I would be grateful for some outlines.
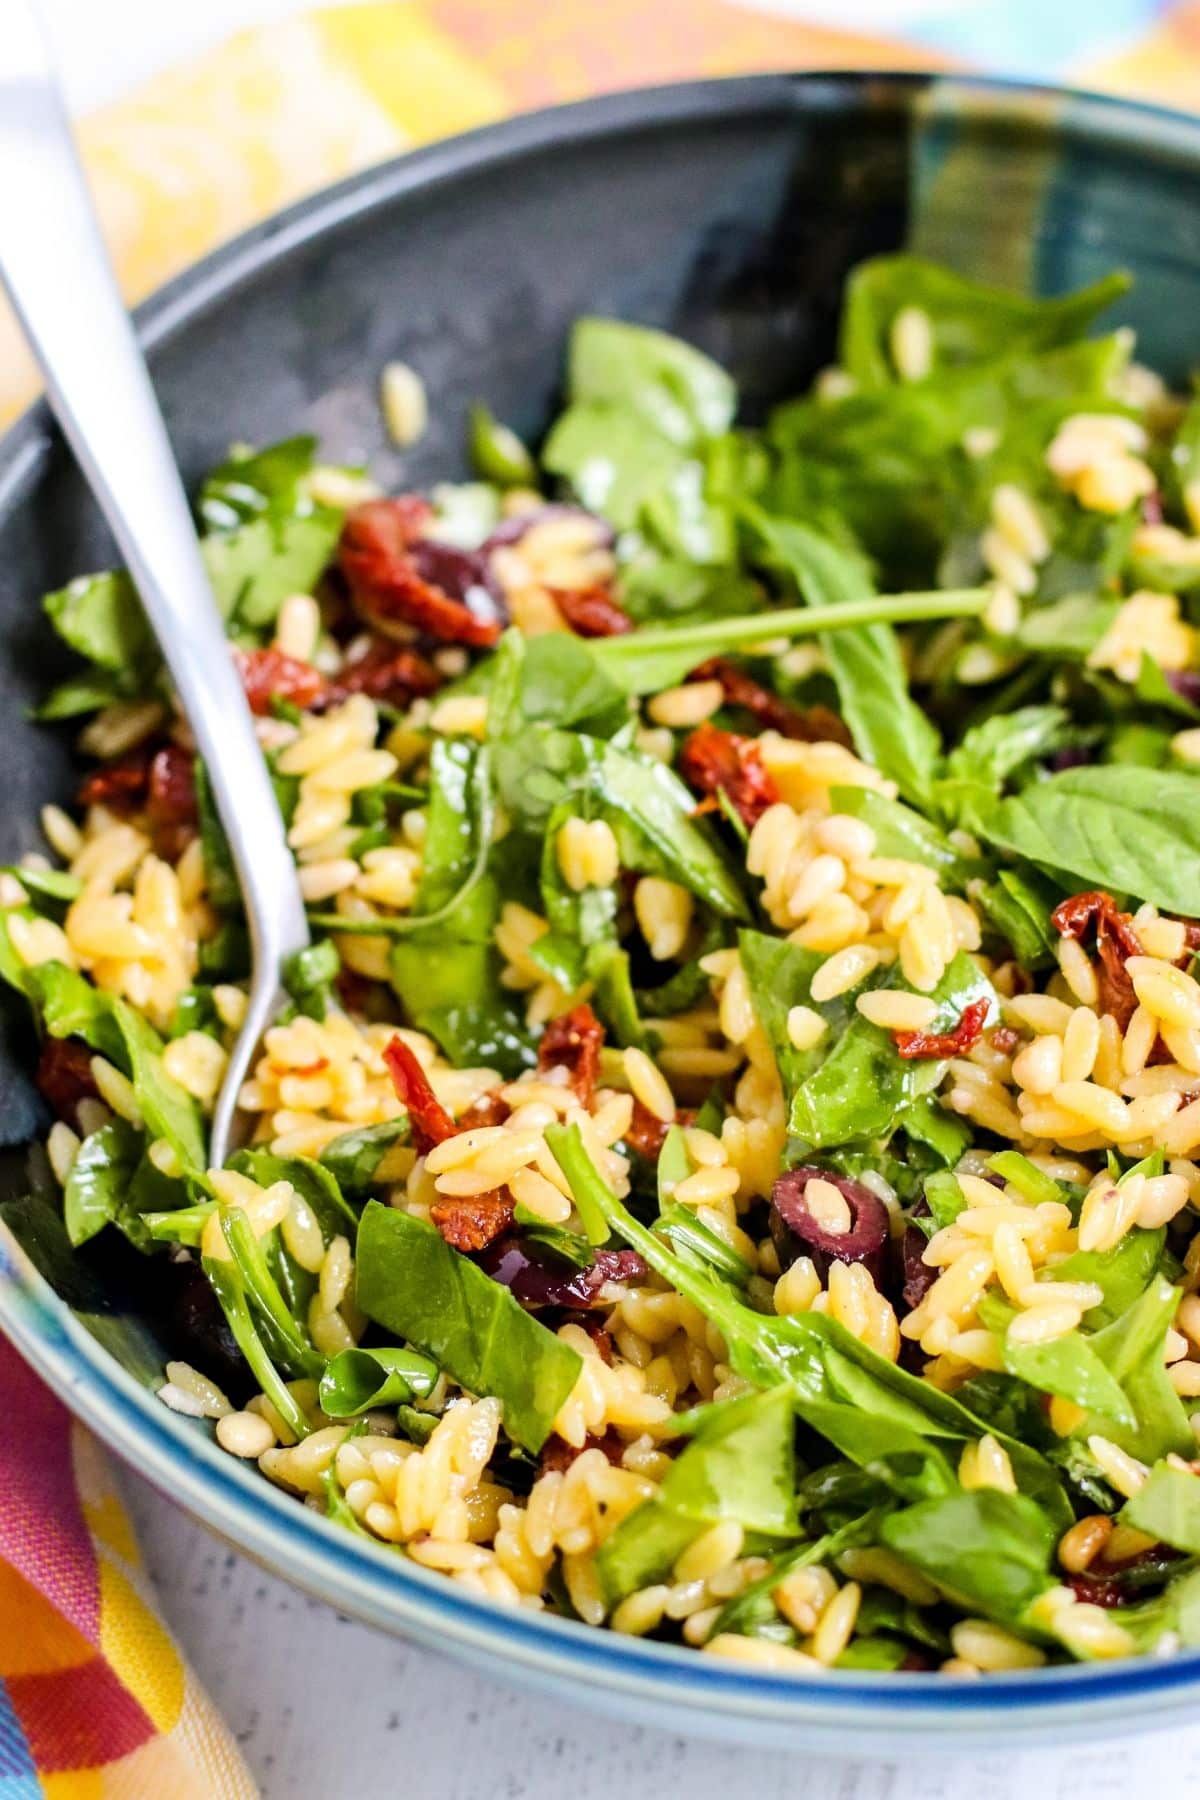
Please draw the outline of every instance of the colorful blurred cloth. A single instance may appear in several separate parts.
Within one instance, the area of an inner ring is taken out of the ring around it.
[[[308,11],[244,33],[82,122],[82,145],[126,292],[135,301],[234,233],[307,192],[422,143],[524,110],[626,86],[763,69],[956,65],[1077,82],[1200,108],[1200,3],[1147,0],[924,0],[774,0],[553,0],[409,0],[402,4],[353,4]],[[96,1443],[0,1344],[0,1799],[102,1800],[106,1797],[236,1800],[255,1791],[241,1757],[152,1609],[133,1536]],[[32,370],[12,322],[0,315],[0,419],[13,413],[35,390]]]
[[[239,1753],[156,1614],[132,1531],[99,1446],[0,1338],[0,1613],[0,1800],[21,1800],[41,1794],[64,1800],[242,1800],[257,1791]]]

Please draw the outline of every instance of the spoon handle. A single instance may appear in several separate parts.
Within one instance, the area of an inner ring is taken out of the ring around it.
[[[186,497],[148,373],[115,280],[72,138],[63,101],[38,23],[27,0],[11,0],[5,23],[5,68],[0,90],[0,273],[44,375],[52,407],[116,539],[156,635],[207,770],[238,875],[250,928],[254,973],[246,1021],[235,1049],[213,1132],[214,1160],[223,1156],[238,1084],[277,1000],[280,960],[309,942],[308,926],[282,819],[201,557]]]

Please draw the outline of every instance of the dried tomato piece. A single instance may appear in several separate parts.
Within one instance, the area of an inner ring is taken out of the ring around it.
[[[631,1124],[625,1135],[625,1142],[638,1153],[656,1163],[670,1125],[652,1113],[635,1096]],[[684,1127],[694,1123],[695,1111],[687,1109],[678,1109],[674,1122]]]
[[[145,804],[147,819],[157,854],[172,862],[177,860],[197,832],[198,808],[194,780],[194,756],[191,751],[175,744],[168,744],[156,752],[150,764]]]
[[[555,1433],[548,1438],[541,1451],[539,1463],[539,1474],[550,1472],[565,1472],[585,1450],[600,1449],[612,1465],[620,1467],[625,1447],[624,1442],[614,1428],[610,1427],[600,1436],[588,1433],[582,1446],[572,1446]]]
[[[1099,961],[1100,1011],[1114,1015],[1122,1030],[1126,1028],[1138,1003],[1125,963],[1129,957],[1142,955],[1142,947],[1131,923],[1131,916],[1120,911],[1111,895],[1101,891],[1086,891],[1063,900],[1051,913],[1051,923],[1060,936],[1081,941],[1094,929]]]
[[[780,796],[775,782],[764,767],[759,746],[753,741],[723,730],[705,720],[686,740],[680,756],[680,771],[691,787],[702,794],[714,797],[723,791],[749,830]]]
[[[413,1141],[418,1151],[423,1154],[457,1133],[458,1128],[450,1114],[437,1099],[426,1075],[414,1053],[398,1035],[391,1039],[383,1053],[397,1096],[408,1110]]]
[[[98,1089],[91,1069],[92,1053],[81,1040],[47,1037],[42,1045],[35,1077],[36,1086],[58,1117],[73,1126],[77,1125],[77,1106],[82,1099],[98,1097]]]
[[[378,624],[398,622],[439,641],[483,648],[496,642],[502,627],[501,608],[488,586],[484,559],[431,542],[423,535],[434,514],[430,505],[417,495],[403,495],[367,502],[347,514],[338,549],[338,561],[358,608]]]
[[[470,1196],[441,1196],[431,1206],[430,1217],[445,1242],[461,1252],[470,1253],[485,1249],[505,1232],[511,1225],[515,1208],[514,1201],[506,1189],[497,1189]]]
[[[790,739],[809,742],[834,741],[853,748],[853,740],[845,724],[832,709],[819,704],[802,710],[792,706],[728,659],[714,658],[698,666],[688,677],[688,681],[715,680],[720,682],[726,703],[749,710],[763,728],[773,730]]]
[[[457,1128],[461,1131],[483,1127],[493,1127],[504,1123],[508,1117],[511,1109],[497,1089],[479,1097],[460,1117]]]
[[[625,634],[633,629],[633,621],[605,587],[598,586],[584,590],[555,588],[549,590],[564,620],[574,633],[585,638],[598,638]]]
[[[892,1034],[900,1058],[907,1060],[931,1058],[938,1059],[964,1054],[978,1042],[982,1035],[990,1004],[988,998],[981,998],[964,1008],[954,1030],[942,1033],[932,1033],[920,1031],[897,1031]]]
[[[124,756],[93,771],[83,780],[76,795],[80,806],[100,805],[115,813],[126,814],[140,810],[145,800],[148,788],[152,752],[148,746],[142,745]]]
[[[1002,1025],[993,1029],[989,1036],[989,1041],[992,1048],[1002,1055],[1007,1055],[1016,1049],[1020,1041],[1020,1033],[1011,1027]]]
[[[365,654],[345,666],[337,675],[326,682],[324,692],[315,703],[319,708],[337,704],[354,694],[360,693],[395,706],[406,706],[412,699],[432,694],[443,684],[443,678],[428,659],[413,649],[399,648],[385,639],[376,639]]]
[[[594,1095],[599,1066],[600,1051],[605,1037],[604,1027],[586,1002],[547,1023],[538,1047],[539,1068],[543,1073],[560,1066],[568,1071],[570,1085],[580,1104],[585,1108],[589,1106]]]
[[[246,651],[234,649],[234,658],[251,711],[260,717],[269,714],[272,700],[279,699],[304,709],[314,706],[324,693],[325,677],[312,665],[272,647]]]

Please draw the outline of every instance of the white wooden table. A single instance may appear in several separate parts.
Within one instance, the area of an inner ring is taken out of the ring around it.
[[[1200,1729],[1086,1749],[930,1760],[898,1766],[729,1748],[596,1718],[519,1692],[337,1615],[240,1558],[131,1475],[123,1481],[165,1617],[234,1732],[268,1800],[613,1800],[936,1800],[1140,1800],[1153,1794],[1200,1797]]]

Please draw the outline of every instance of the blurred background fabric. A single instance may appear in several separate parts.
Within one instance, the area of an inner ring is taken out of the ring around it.
[[[804,67],[965,67],[1098,87],[1200,109],[1200,0],[400,0],[307,5],[300,0],[103,0],[43,0],[91,176],[126,293],[135,302],[207,251],[288,202],[405,149],[518,112],[617,88],[685,78]],[[0,317],[0,421],[12,416],[36,391],[32,369],[11,319]]]

